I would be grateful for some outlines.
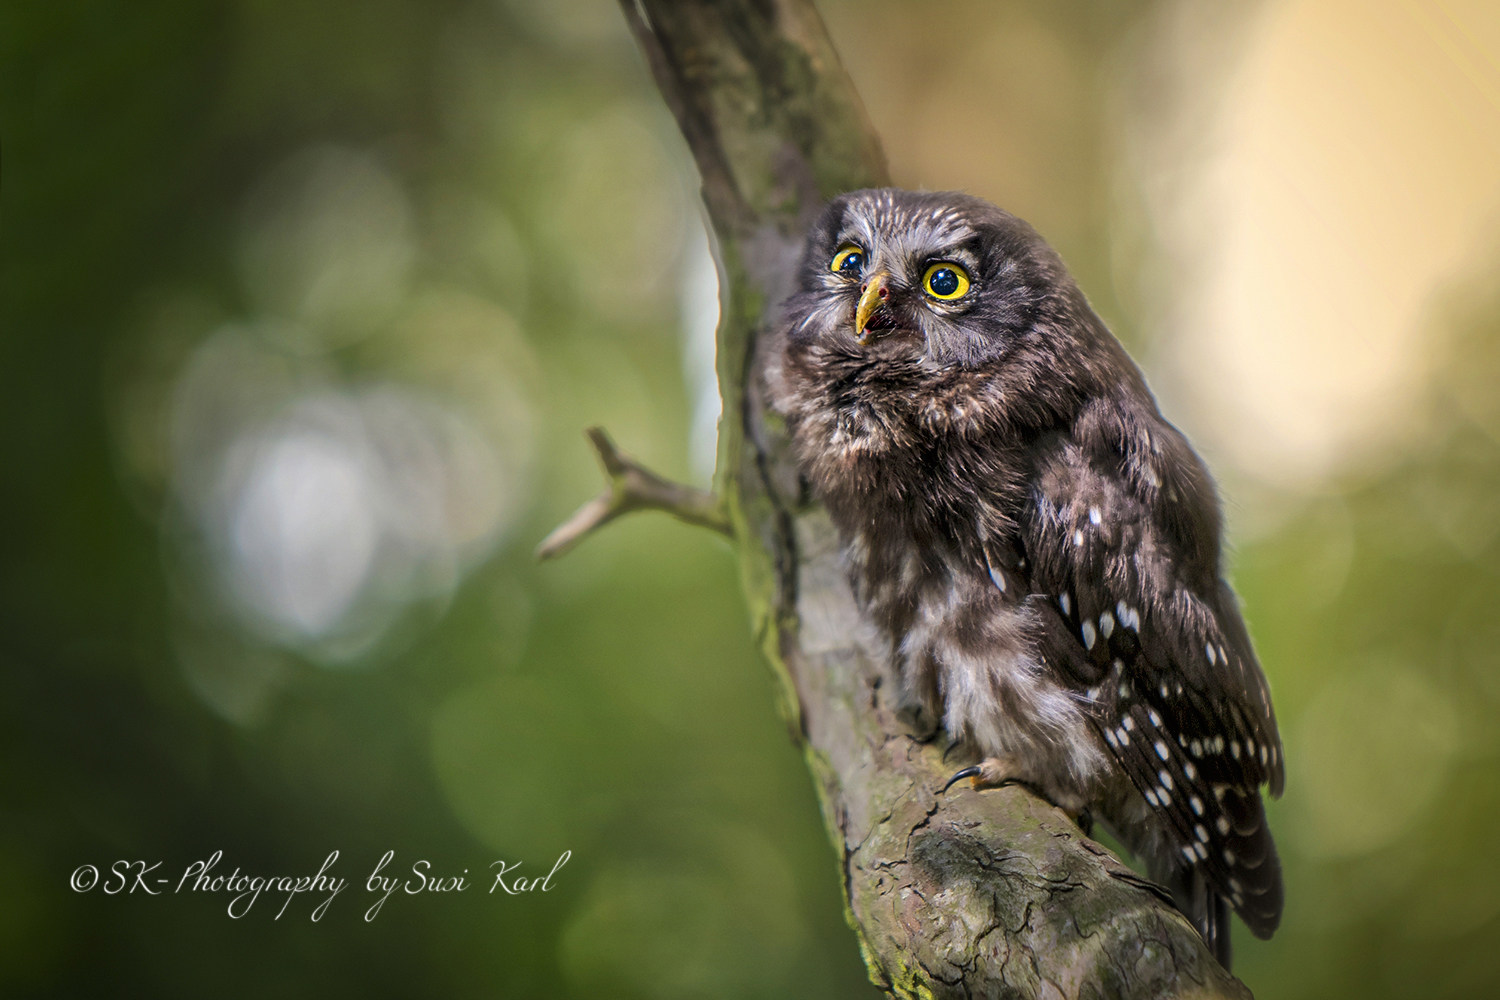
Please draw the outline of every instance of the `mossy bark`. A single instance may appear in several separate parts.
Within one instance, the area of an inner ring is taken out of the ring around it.
[[[843,191],[889,183],[881,147],[811,0],[622,0],[622,8],[698,164],[721,272],[718,372],[724,403],[715,483],[740,553],[745,588],[761,644],[780,681],[785,717],[807,756],[840,863],[849,915],[874,982],[902,997],[1248,997],[1248,990],[1221,968],[1165,894],[1082,834],[1066,815],[1021,789],[939,791],[948,772],[940,746],[909,731],[894,710],[884,669],[854,605],[827,518],[804,498],[778,422],[763,406],[754,379],[754,343],[789,286],[806,227],[826,199]]]

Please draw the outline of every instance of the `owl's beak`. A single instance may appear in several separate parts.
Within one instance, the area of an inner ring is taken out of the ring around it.
[[[855,325],[856,339],[860,346],[867,346],[873,338],[872,333],[867,327],[872,317],[890,298],[890,275],[886,272],[881,271],[870,275],[861,287],[861,295],[855,311]]]

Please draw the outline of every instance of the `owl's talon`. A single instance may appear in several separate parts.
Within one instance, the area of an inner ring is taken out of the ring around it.
[[[1091,837],[1094,823],[1092,813],[1088,808],[1084,808],[1075,816],[1075,821],[1083,835],[1087,837]]]
[[[955,749],[963,745],[964,741],[962,738],[956,738],[949,743],[942,756],[942,761],[945,763],[947,759]]]
[[[952,776],[944,786],[942,790],[945,793],[952,785],[965,778],[977,778],[983,773],[982,768],[978,765],[972,765],[959,771]]]

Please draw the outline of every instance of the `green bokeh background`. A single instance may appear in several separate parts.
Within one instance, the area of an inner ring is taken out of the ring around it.
[[[580,429],[602,422],[628,451],[669,476],[702,479],[688,448],[696,398],[685,366],[681,277],[694,267],[697,215],[690,164],[611,2],[364,1],[0,5],[0,748],[0,992],[15,996],[874,996],[842,914],[837,871],[806,771],[773,706],[772,679],[753,649],[732,553],[722,541],[654,515],[625,520],[555,564],[535,565],[531,547],[599,486]],[[1426,428],[1376,469],[1288,501],[1275,527],[1238,541],[1234,576],[1275,691],[1291,768],[1287,798],[1269,807],[1287,869],[1284,928],[1269,944],[1238,934],[1238,973],[1262,997],[1479,996],[1500,969],[1500,743],[1493,720],[1500,701],[1500,294],[1483,266],[1438,313]],[[309,394],[347,400],[391,386],[459,416],[497,456],[499,513],[445,563],[395,580],[365,633],[316,641],[279,632],[233,603],[184,464],[203,412],[272,421]],[[1148,29],[1149,3],[1078,1],[957,6],[1046,40],[996,76],[1014,144],[998,184],[1061,250],[1102,313],[1137,352],[1152,346],[1126,280],[1152,253],[1149,239],[1123,238],[1106,87],[1125,41]],[[313,874],[331,850],[349,887],[314,924],[311,901],[268,896],[235,921],[223,895],[74,892],[67,885],[76,866],[142,859],[172,878],[215,851],[251,875]],[[395,257],[361,229],[331,237],[334,257],[371,245],[377,280],[318,305],[275,225],[317,216],[322,176],[362,179]],[[838,44],[871,52],[893,37],[912,40],[904,70],[852,65],[889,144],[904,141],[881,87],[945,61],[952,34],[926,4],[825,5]],[[477,884],[464,894],[393,896],[371,923],[364,881],[386,850],[404,875],[418,859]],[[571,850],[547,894],[486,895],[491,861],[539,876]],[[183,389],[216,343],[229,380]]]

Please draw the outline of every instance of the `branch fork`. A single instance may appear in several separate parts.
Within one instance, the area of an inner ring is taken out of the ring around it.
[[[732,538],[733,529],[720,498],[714,493],[668,480],[643,467],[620,452],[601,427],[592,427],[585,431],[604,470],[608,486],[604,492],[584,505],[569,519],[550,533],[536,548],[538,560],[546,560],[565,554],[584,538],[622,515],[640,510],[661,510],[688,524],[706,528]]]

